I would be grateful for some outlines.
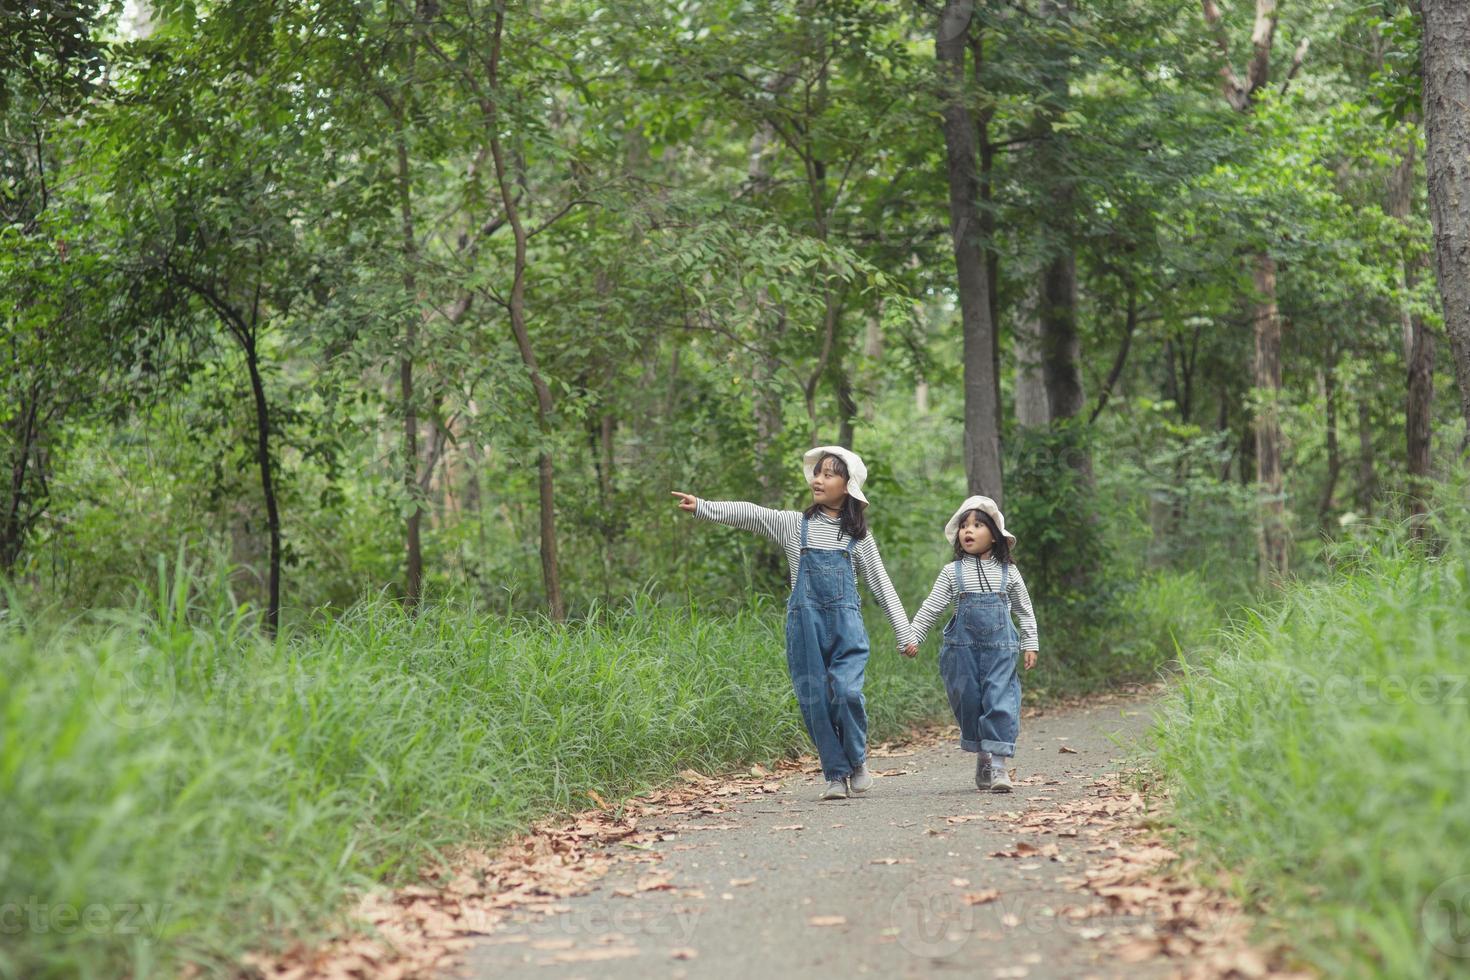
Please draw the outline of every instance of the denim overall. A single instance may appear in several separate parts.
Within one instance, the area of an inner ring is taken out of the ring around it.
[[[788,603],[786,631],[788,669],[807,731],[816,746],[826,780],[835,781],[845,778],[865,762],[867,721],[862,690],[870,646],[861,616],[852,553],[855,540],[849,539],[846,550],[808,548],[808,521],[803,518],[796,581]]]
[[[1008,563],[1002,563],[1001,592],[965,592],[962,575],[963,561],[953,563],[957,596],[955,614],[944,629],[939,665],[948,698],[961,732],[961,747],[968,752],[986,751],[1005,756],[1013,756],[1018,733],[1021,692],[1017,670],[1018,636],[1011,621],[1007,591]]]

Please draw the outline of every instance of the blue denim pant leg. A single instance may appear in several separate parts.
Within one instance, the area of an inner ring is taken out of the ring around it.
[[[1015,755],[1015,743],[1019,733],[1021,690],[1017,669],[1017,650],[1014,641],[986,648],[982,652],[981,702],[983,709],[979,717],[980,750],[1006,756]]]
[[[870,651],[865,629],[858,609],[839,607],[831,611],[833,630],[828,638],[830,646],[825,646],[830,714],[849,769],[854,770],[865,763],[866,754],[867,722],[863,690],[866,666]]]
[[[806,729],[817,750],[825,778],[832,782],[850,776],[852,768],[834,719],[827,660],[823,655],[824,644],[830,647],[830,611],[807,606],[799,606],[788,611],[786,638],[788,671]]]
[[[979,670],[975,648],[946,642],[941,649],[939,668],[950,706],[960,730],[960,743],[963,750],[971,752],[981,752],[981,738],[979,724],[982,702]]]

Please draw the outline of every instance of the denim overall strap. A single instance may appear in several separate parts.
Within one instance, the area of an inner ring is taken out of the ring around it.
[[[957,597],[965,592],[963,581],[962,571],[963,563],[962,559],[957,559],[953,564],[954,590]]]

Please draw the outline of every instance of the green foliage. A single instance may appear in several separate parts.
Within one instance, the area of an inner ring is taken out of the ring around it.
[[[1331,581],[1294,585],[1274,602],[1253,609],[1187,665],[1157,725],[1157,752],[1170,784],[1180,827],[1212,868],[1230,871],[1242,896],[1271,911],[1262,927],[1285,936],[1317,969],[1332,976],[1456,976],[1462,971],[1464,876],[1470,827],[1463,748],[1470,733],[1464,652],[1470,641],[1470,616],[1464,599],[1470,580],[1465,548],[1463,507],[1455,507],[1440,528],[1448,537],[1443,554],[1427,555],[1394,527],[1379,525],[1362,544],[1348,546]]]

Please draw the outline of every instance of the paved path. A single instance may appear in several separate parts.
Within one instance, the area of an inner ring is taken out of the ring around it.
[[[882,777],[864,798],[818,803],[819,775],[789,775],[775,794],[734,799],[725,813],[672,815],[639,824],[674,832],[655,846],[663,859],[655,863],[619,863],[592,893],[567,900],[560,915],[519,915],[473,947],[458,974],[481,980],[506,977],[731,978],[762,980],[807,976],[1122,977],[1138,980],[1165,975],[1166,963],[1125,964],[1109,958],[1098,938],[1103,931],[1125,931],[1138,922],[1109,916],[1072,920],[1064,912],[1096,901],[1067,888],[1059,879],[1080,874],[1100,841],[1086,833],[1070,838],[1019,832],[1010,819],[1096,793],[1094,780],[1117,771],[1126,751],[1149,725],[1149,702],[1121,697],[1106,703],[1057,711],[1023,721],[1017,793],[981,795],[973,787],[973,757],[949,740],[870,760]],[[1057,846],[1060,861],[1045,856],[995,857],[1020,841]],[[647,890],[651,874],[668,874],[669,885]],[[999,898],[969,905],[989,889],[998,889]]]

